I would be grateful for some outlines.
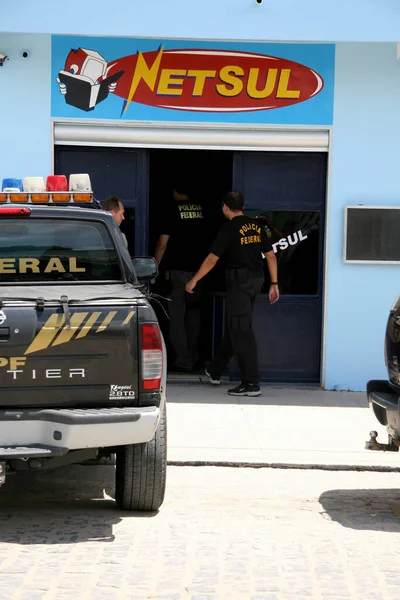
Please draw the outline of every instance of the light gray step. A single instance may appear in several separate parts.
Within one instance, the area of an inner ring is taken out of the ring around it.
[[[114,407],[112,408],[104,408],[98,409],[94,408],[82,409],[34,409],[12,410],[0,410],[0,423],[6,421],[18,422],[25,421],[33,421],[37,420],[70,425],[83,425],[134,422],[140,419],[141,414],[155,411],[156,407]]]
[[[0,459],[22,458],[35,457],[42,457],[59,456],[64,454],[68,451],[63,448],[42,446],[38,445],[28,445],[24,446],[0,446]]]

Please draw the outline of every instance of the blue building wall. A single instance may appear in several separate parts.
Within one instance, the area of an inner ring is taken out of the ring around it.
[[[400,88],[400,63],[396,59],[396,47],[394,43],[372,44],[340,43],[336,46],[335,98],[329,190],[330,202],[328,213],[329,236],[328,245],[326,336],[326,388],[362,390],[370,377],[385,377],[383,350],[383,339],[388,310],[399,289],[399,266],[343,265],[343,209],[346,204],[395,205],[400,204],[400,112],[399,108]],[[50,35],[22,35],[0,34],[0,50],[10,55],[10,60],[0,71],[0,117],[1,121],[0,176],[46,175],[50,172],[52,156],[50,117]],[[30,54],[28,60],[21,57],[22,50],[28,50]]]
[[[351,41],[398,41],[400,26],[400,3],[396,0],[337,0],[330,2],[319,0],[265,0],[260,4],[253,0],[204,0],[196,2],[192,0],[153,0],[145,2],[141,0],[120,1],[113,4],[104,0],[70,0],[65,4],[47,0],[20,0],[6,3],[1,13],[0,32],[31,32],[61,34],[160,37],[203,39],[291,41],[326,41],[330,42]]]
[[[337,44],[336,51],[335,97],[329,220],[329,253],[326,337],[326,387],[362,390],[369,378],[385,378],[383,343],[388,312],[400,288],[400,267],[396,265],[343,265],[343,207],[347,204],[400,205],[400,63],[396,59],[395,44]]]
[[[51,134],[49,117],[50,113],[50,35],[29,35],[19,36],[11,34],[0,34],[0,50],[11,58],[0,70],[0,121],[1,125],[0,148],[0,180],[5,176],[16,177],[32,174],[47,175],[51,168]],[[30,56],[26,59],[22,57],[22,51],[28,51]]]

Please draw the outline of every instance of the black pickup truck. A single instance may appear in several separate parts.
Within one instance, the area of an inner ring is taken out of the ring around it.
[[[377,450],[398,452],[400,447],[400,293],[390,311],[386,329],[385,346],[385,360],[388,373],[388,380],[370,380],[367,384],[367,392],[369,403],[379,423],[386,427],[389,439],[387,444],[381,443],[377,441],[377,431],[370,431],[370,440],[366,442],[366,448],[370,450]]]
[[[155,313],[149,300],[145,282],[157,276],[157,265],[152,258],[131,258],[121,233],[111,215],[99,209],[74,205],[4,205],[0,206],[0,485],[12,473],[21,469],[37,470],[93,460],[104,455],[116,454],[116,501],[122,510],[153,511],[159,508],[164,498],[166,475],[166,363],[165,346]]]

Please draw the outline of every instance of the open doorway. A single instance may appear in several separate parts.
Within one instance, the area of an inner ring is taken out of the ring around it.
[[[184,174],[186,179],[192,182],[191,202],[202,205],[207,239],[205,247],[210,246],[224,220],[221,209],[221,199],[232,187],[233,165],[233,153],[228,151],[176,150],[149,150],[149,254],[154,255],[158,238],[163,228],[162,224],[173,201],[172,192],[173,185],[171,175]],[[224,291],[224,278],[219,269],[215,269],[205,280],[205,295],[201,307],[201,329],[198,352],[200,358],[193,376],[202,371],[205,364],[210,361],[215,350],[216,330],[221,327],[222,316],[218,311],[218,299]],[[171,288],[169,274],[168,248],[161,263],[159,276],[153,291],[167,298],[170,294]],[[168,349],[169,365],[175,360],[174,352],[169,342],[169,322],[164,314],[158,314],[159,320]],[[169,303],[165,302],[166,309]]]
[[[267,277],[263,291],[256,299],[254,311],[254,328],[258,346],[260,374],[263,381],[319,384],[321,379],[321,341],[323,306],[325,210],[328,155],[324,152],[236,151],[129,148],[66,146],[55,146],[55,174],[89,173],[95,197],[102,202],[109,195],[118,195],[125,205],[124,232],[127,236],[132,256],[153,255],[164,215],[171,201],[170,174],[178,167],[193,179],[197,200],[203,205],[208,227],[207,236],[211,244],[224,220],[221,210],[221,197],[232,188],[243,192],[245,200],[245,214],[252,217],[261,216],[276,249],[281,297],[277,304],[270,306],[267,293],[269,282]],[[200,345],[201,360],[207,361],[218,351],[224,329],[224,276],[218,264],[207,278],[207,294],[204,301]],[[167,267],[165,262],[154,290],[168,296]],[[158,310],[161,327],[168,345],[168,319]],[[233,379],[238,375],[233,362],[228,375]],[[168,356],[174,358],[171,349]]]

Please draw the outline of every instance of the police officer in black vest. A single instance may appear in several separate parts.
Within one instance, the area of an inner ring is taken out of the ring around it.
[[[170,321],[169,338],[177,358],[172,366],[173,371],[191,373],[199,360],[199,341],[201,322],[201,304],[203,297],[202,285],[198,286],[195,294],[189,296],[185,290],[186,284],[193,276],[201,264],[207,248],[202,204],[192,199],[190,195],[190,186],[182,175],[175,183],[173,191],[173,202],[169,207],[168,213],[163,220],[161,227],[161,233],[156,246],[155,257],[159,265],[168,247],[168,255],[167,259],[172,287],[171,298],[172,302],[169,303]]]
[[[252,313],[255,297],[261,290],[264,279],[263,270],[263,255],[265,256],[271,280],[269,299],[272,304],[279,300],[276,257],[264,229],[260,223],[243,214],[244,202],[242,193],[233,191],[227,194],[222,200],[222,211],[228,222],[222,226],[220,231],[212,246],[209,254],[195,275],[186,285],[186,291],[192,294],[199,281],[213,269],[221,257],[226,259],[225,269],[227,290],[226,309],[228,328],[223,340],[220,352],[212,361],[206,373],[212,384],[219,384],[221,375],[233,355],[237,356],[241,377],[241,384],[227,392],[234,396],[260,396],[257,346],[252,327]]]

